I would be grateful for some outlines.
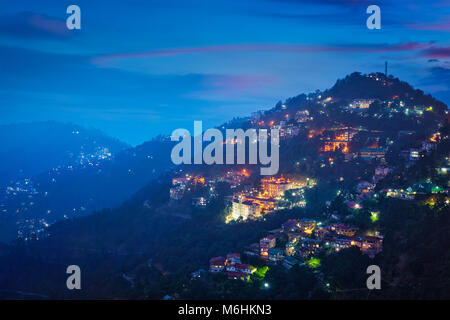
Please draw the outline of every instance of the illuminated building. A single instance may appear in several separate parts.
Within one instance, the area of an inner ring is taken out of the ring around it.
[[[355,99],[350,103],[349,107],[351,108],[362,109],[368,109],[370,106],[375,100],[376,99]]]
[[[274,198],[284,195],[284,191],[294,188],[296,186],[288,179],[284,179],[283,177],[276,179],[272,177],[273,178],[267,178],[261,179],[261,184],[263,192],[264,193],[268,195],[269,197]]]
[[[382,237],[366,236],[362,238],[361,247],[361,251],[366,254],[369,254],[369,256],[373,256],[377,254],[382,251],[382,245],[383,239]]]
[[[201,176],[198,176],[194,177],[193,183],[194,185],[199,184],[200,184],[204,185],[205,183],[205,178]]]
[[[397,199],[408,200],[414,200],[414,193],[407,190],[399,189],[384,189],[381,191],[385,192],[386,197],[397,198]]]
[[[347,236],[349,237],[354,236],[357,230],[357,228],[348,225],[342,224],[331,224],[329,228],[332,231],[336,232],[336,234],[341,235]]]
[[[321,241],[317,239],[302,239],[301,243],[301,247],[304,255],[312,255],[316,253],[320,250],[321,246]]]
[[[361,194],[370,193],[374,189],[375,185],[366,181],[362,181],[358,183],[356,187],[357,192]]]
[[[277,263],[283,260],[284,256],[283,252],[281,249],[275,248],[269,248],[268,251],[268,257],[269,261],[273,263]]]
[[[291,256],[295,254],[295,248],[296,242],[292,242],[291,241],[287,242],[285,249],[285,252],[287,256]]]
[[[253,203],[258,205],[260,209],[260,212],[269,212],[274,210],[276,201],[274,199],[260,195],[256,196],[245,196],[246,200],[250,201]]]
[[[203,197],[195,197],[197,198],[192,198],[192,205],[199,208],[204,207],[206,207],[208,203],[207,199]]]
[[[419,159],[420,155],[420,153],[418,149],[410,149],[409,156],[409,160],[414,161]]]
[[[243,197],[239,197],[239,199],[234,199],[232,205],[232,212],[231,214],[233,219],[236,220],[242,217],[244,221],[245,219],[246,221],[249,217],[252,218],[260,217],[261,211],[259,204],[252,202],[254,201],[247,200],[243,200]]]
[[[335,239],[332,243],[332,248],[333,246],[336,251],[339,251],[343,249],[350,248],[352,245],[352,240],[348,238],[337,238],[339,239]]]
[[[325,128],[320,128],[322,129],[313,129],[309,130],[308,138],[311,139],[318,135],[321,135],[325,130]]]
[[[209,262],[210,266],[210,267],[209,271],[213,273],[221,272],[225,270],[225,263],[226,259],[223,257],[213,257],[215,258],[211,258]]]
[[[439,132],[436,132],[438,133],[434,133],[430,138],[429,141],[432,143],[436,143],[440,141],[441,137]]]
[[[240,272],[246,274],[251,274],[255,272],[256,270],[256,268],[248,264],[235,263],[235,268],[236,272]]]
[[[300,230],[305,233],[308,234],[312,234],[313,231],[315,227],[315,221],[310,219],[302,219],[300,222]]]
[[[361,204],[354,201],[350,201],[346,200],[345,202],[344,200],[345,205],[350,209],[355,210],[361,209],[362,207],[362,205]]]
[[[360,150],[360,157],[364,160],[372,160],[377,159],[384,160],[385,155],[385,151],[383,148],[375,147],[367,147],[369,148],[364,148]]]
[[[295,115],[295,119],[298,123],[302,123],[306,122],[310,119],[309,116],[309,111],[307,110],[303,110],[301,111],[297,111]]]
[[[172,185],[185,184],[190,180],[190,176],[186,175],[186,177],[182,177],[174,178],[172,180]]]
[[[337,150],[341,150],[345,154],[349,153],[349,146],[348,144],[358,132],[357,130],[350,127],[341,127],[337,128],[330,129],[334,131],[334,140],[325,142],[324,147],[323,145],[322,151],[327,152],[333,152]]]
[[[276,240],[275,236],[271,235],[268,235],[268,236],[261,239],[260,242],[260,254],[262,258],[268,259],[268,251],[270,248],[274,248],[276,244]]]
[[[313,232],[315,237],[320,240],[323,240],[327,234],[329,232],[327,227],[325,226],[317,226],[314,230]]]
[[[239,253],[230,253],[226,255],[228,256],[227,257],[225,263],[227,266],[230,265],[237,263],[241,263],[241,257]]]
[[[334,151],[339,150],[343,153],[349,153],[348,142],[344,141],[328,141],[327,143],[326,141],[323,150],[325,152],[336,152]]]
[[[248,255],[249,256],[256,256],[260,255],[260,248],[259,243],[254,243],[244,248],[244,254]]]

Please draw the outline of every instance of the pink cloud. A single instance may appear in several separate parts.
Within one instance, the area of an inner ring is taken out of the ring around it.
[[[136,59],[174,56],[190,54],[212,53],[219,52],[275,52],[298,53],[340,52],[373,53],[393,52],[419,50],[429,48],[433,43],[429,43],[408,42],[397,44],[361,44],[339,45],[294,44],[246,44],[222,45],[164,49],[125,53],[108,54],[97,56],[92,58],[92,63],[101,66],[105,66],[112,62],[127,59]]]
[[[34,27],[48,32],[51,33],[59,35],[66,35],[68,32],[64,21],[58,19],[52,18],[39,14],[32,14],[29,18],[29,24]]]
[[[433,47],[423,51],[421,54],[422,55],[429,58],[438,59],[450,59],[450,47]]]
[[[412,24],[407,27],[409,29],[417,30],[434,31],[450,32],[450,21],[448,22],[432,24]]]
[[[0,15],[0,33],[13,37],[30,38],[62,39],[71,36],[74,32],[69,32],[63,19],[48,16],[43,14],[32,12],[20,12],[12,14],[6,14]]]

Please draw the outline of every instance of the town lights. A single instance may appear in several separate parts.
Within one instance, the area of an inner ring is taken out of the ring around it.
[[[266,281],[264,284],[264,288],[269,288],[269,285]]]

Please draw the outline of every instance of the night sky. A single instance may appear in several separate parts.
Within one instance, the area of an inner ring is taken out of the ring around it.
[[[50,120],[64,121],[98,128],[109,134],[133,145],[141,143],[160,133],[169,134],[176,128],[186,128],[193,131],[193,120],[203,120],[205,129],[238,116],[245,116],[259,109],[269,109],[278,101],[302,93],[329,88],[339,79],[352,72],[384,72],[384,61],[389,60],[389,73],[450,104],[450,0],[417,1],[405,0],[379,1],[333,0],[249,0],[159,1],[139,0],[115,1],[110,0],[38,1],[0,1],[0,123],[11,123]],[[65,21],[67,5],[80,5],[82,30],[67,30]],[[381,30],[369,30],[366,26],[366,7],[374,3],[381,7]]]

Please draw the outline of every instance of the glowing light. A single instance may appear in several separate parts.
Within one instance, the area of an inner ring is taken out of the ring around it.
[[[373,223],[377,222],[379,218],[379,212],[375,211],[373,212],[371,212],[371,214],[370,218],[372,222]]]
[[[314,269],[315,268],[316,268],[320,267],[321,263],[321,260],[318,258],[311,258],[311,259],[307,261],[308,266]]]

